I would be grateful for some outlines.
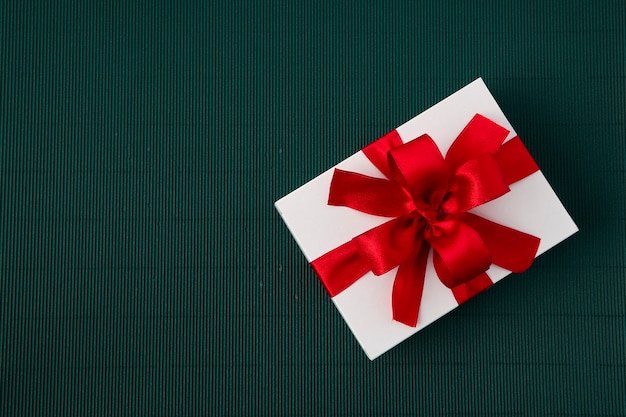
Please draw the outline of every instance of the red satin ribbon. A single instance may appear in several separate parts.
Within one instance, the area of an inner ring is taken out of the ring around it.
[[[404,145],[395,129],[362,150],[367,157],[388,179],[381,179],[336,169],[331,183],[328,204],[348,207],[368,214],[394,218],[358,236],[318,258],[311,263],[331,296],[335,296],[350,286],[369,271],[379,276],[397,267],[392,296],[393,319],[413,327],[417,325],[428,256],[432,247],[435,271],[443,284],[452,289],[457,302],[462,303],[493,284],[486,272],[492,263],[514,272],[526,270],[534,260],[539,244],[538,238],[493,222],[468,212],[473,208],[499,197],[509,191],[509,185],[537,171],[538,167],[518,137],[504,143],[509,131],[483,116],[477,114],[457,137],[444,158],[432,139],[426,134]]]

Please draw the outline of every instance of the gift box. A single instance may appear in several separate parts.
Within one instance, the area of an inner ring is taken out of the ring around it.
[[[513,272],[521,272],[530,266],[534,258],[575,233],[578,229],[481,79],[471,83],[276,202],[275,206],[347,324],[369,358],[375,358]]]

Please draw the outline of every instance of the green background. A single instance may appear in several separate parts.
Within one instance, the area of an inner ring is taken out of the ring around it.
[[[626,141],[626,2],[617,1],[256,2],[26,1],[2,1],[0,57],[1,152],[0,407],[1,416],[119,415],[142,416],[263,415],[313,416],[484,415],[618,416],[626,414]],[[274,201],[481,75],[582,231],[538,259],[528,272],[503,281],[375,361],[369,362],[339,315],[273,207]]]

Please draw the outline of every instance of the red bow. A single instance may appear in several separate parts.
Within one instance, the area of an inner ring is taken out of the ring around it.
[[[328,204],[348,207],[372,215],[389,217],[393,219],[358,236],[318,258],[311,263],[331,296],[339,294],[368,272],[381,275],[398,266],[392,293],[393,319],[410,326],[416,326],[421,301],[429,250],[433,248],[433,264],[440,281],[452,290],[460,304],[493,284],[486,272],[492,263],[514,272],[520,272],[528,268],[534,259],[539,245],[538,238],[490,221],[469,212],[473,208],[497,198],[510,191],[509,185],[537,171],[538,167],[518,137],[503,143],[510,131],[477,113],[457,137],[444,158],[428,134],[404,144],[395,130],[363,149],[364,155],[389,179],[381,179],[336,169],[331,183]]]

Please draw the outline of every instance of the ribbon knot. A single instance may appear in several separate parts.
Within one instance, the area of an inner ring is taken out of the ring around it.
[[[469,210],[503,195],[509,191],[509,185],[535,172],[539,169],[517,136],[504,144],[509,130],[480,115],[476,115],[457,137],[444,158],[433,140],[426,134],[404,144],[395,130],[363,149],[364,154],[388,179],[381,179],[336,169],[331,182],[328,204],[347,207],[372,215],[388,217],[392,219],[358,236],[318,258],[311,263],[331,296],[339,294],[368,272],[381,275],[397,267],[392,294],[393,319],[410,326],[416,326],[419,312],[427,262],[431,248],[434,268],[440,281],[450,289],[460,304],[493,284],[486,272],[492,263],[514,272],[520,272],[528,268],[534,259],[539,245],[538,238],[493,222],[473,214]]]
[[[436,222],[440,221],[445,220],[448,214],[440,208],[431,208],[427,210],[418,211],[419,215],[426,221],[428,225],[433,226]]]

